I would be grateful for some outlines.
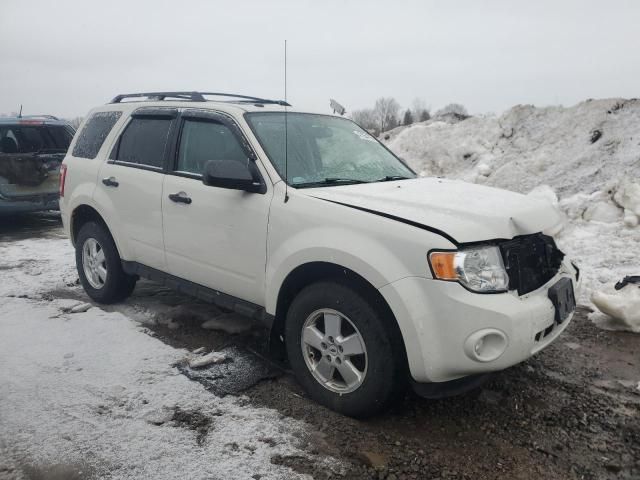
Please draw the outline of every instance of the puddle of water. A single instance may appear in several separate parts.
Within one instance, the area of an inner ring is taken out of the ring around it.
[[[179,371],[190,379],[200,383],[216,395],[221,396],[239,393],[253,386],[262,380],[275,378],[281,375],[280,371],[261,358],[247,350],[235,346],[231,346],[219,351],[223,354],[229,359],[222,363],[214,364],[206,368],[198,369],[192,369],[185,365],[178,365]]]

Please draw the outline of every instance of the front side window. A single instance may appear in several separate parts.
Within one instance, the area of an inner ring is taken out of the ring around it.
[[[164,157],[169,131],[172,120],[163,118],[134,117],[121,135],[117,146],[117,150],[114,160],[149,167],[159,168],[163,168]]]
[[[276,112],[246,114],[247,121],[281,177],[294,187],[309,187],[321,185],[333,185],[353,183],[364,183],[405,178],[414,178],[415,174],[396,157],[367,132],[350,120],[330,116],[298,113],[289,113],[287,119],[287,165],[285,169],[285,124],[284,113]]]
[[[110,112],[98,112],[94,114],[88,119],[78,137],[72,153],[74,157],[79,157],[93,159],[96,157],[106,138],[115,124],[121,116],[121,112],[115,111]]]
[[[177,171],[195,174],[202,174],[208,161],[227,160],[246,162],[249,158],[242,148],[238,140],[229,127],[221,123],[210,121],[188,119],[184,121],[178,154]]]

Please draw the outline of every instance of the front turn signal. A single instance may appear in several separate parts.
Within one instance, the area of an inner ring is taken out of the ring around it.
[[[429,261],[433,271],[434,277],[441,280],[458,280],[458,274],[456,273],[455,264],[456,252],[432,252],[429,256]]]

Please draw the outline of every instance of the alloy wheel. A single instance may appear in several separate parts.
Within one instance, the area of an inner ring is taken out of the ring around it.
[[[363,384],[367,371],[367,353],[364,339],[352,321],[340,312],[332,309],[321,309],[309,314],[303,325],[301,339],[301,346],[305,362],[310,372],[319,383],[332,392],[342,394],[353,392]]]
[[[101,289],[104,285],[107,279],[108,274],[105,256],[103,248],[97,240],[93,238],[88,238],[84,243],[82,250],[82,257],[83,269],[85,276],[92,288]]]

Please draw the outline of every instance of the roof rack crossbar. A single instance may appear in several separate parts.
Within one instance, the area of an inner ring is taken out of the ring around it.
[[[141,93],[121,94],[114,97],[110,103],[121,103],[122,100],[128,98],[144,98],[162,100],[169,98],[179,99],[188,101],[199,102],[204,102],[208,100],[204,96],[213,96],[235,98],[239,99],[243,103],[277,104],[283,106],[291,106],[287,102],[280,100],[273,100],[250,96],[236,94],[213,92],[181,91],[183,92],[151,92]]]

